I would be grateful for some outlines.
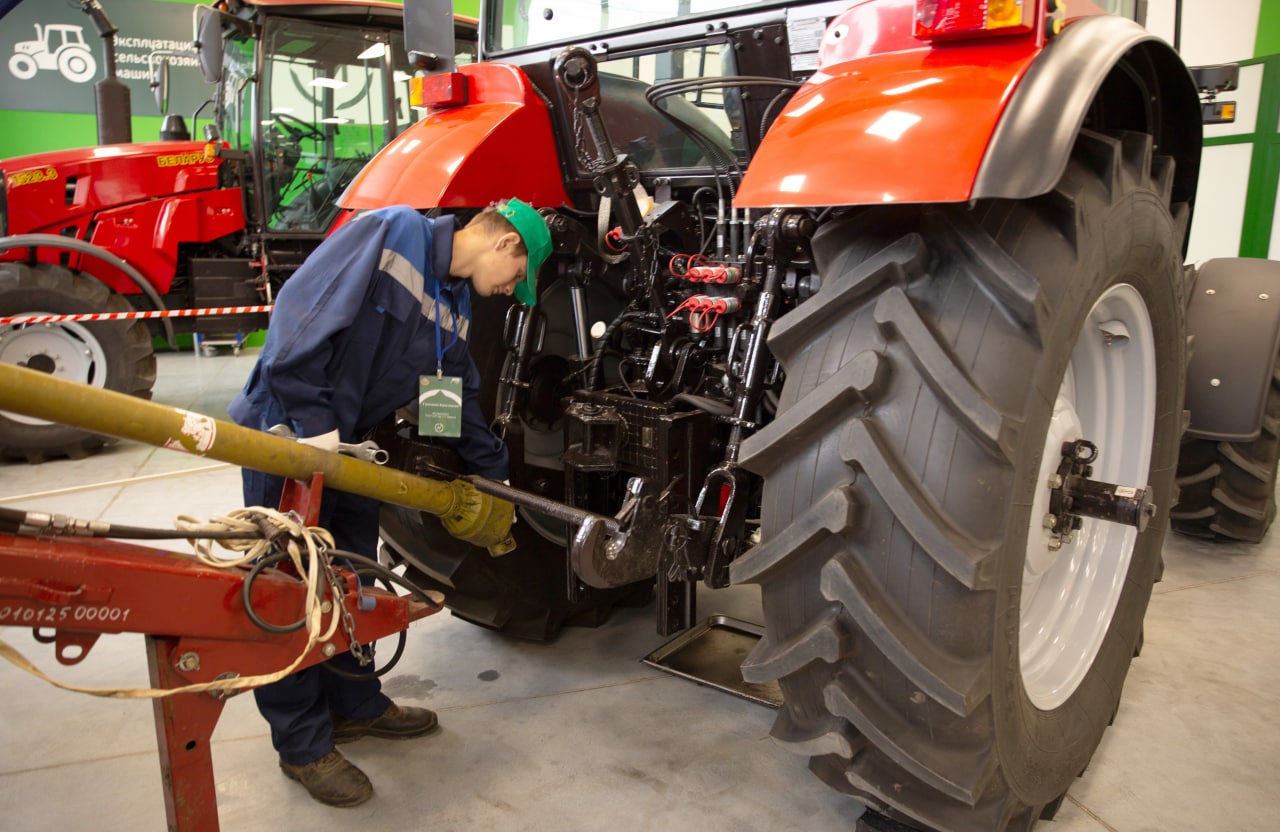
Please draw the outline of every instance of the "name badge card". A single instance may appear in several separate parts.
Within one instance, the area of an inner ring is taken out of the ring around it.
[[[458,377],[427,375],[421,375],[420,379],[418,405],[419,413],[418,435],[446,438],[457,438],[461,436],[463,396],[462,379]]]

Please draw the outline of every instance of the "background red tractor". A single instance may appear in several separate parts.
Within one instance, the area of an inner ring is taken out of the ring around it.
[[[183,118],[169,117],[165,141],[113,144],[0,160],[0,320],[0,359],[114,390],[148,397],[155,377],[152,336],[186,332],[201,336],[243,333],[266,327],[265,313],[165,319],[163,325],[140,320],[21,323],[19,316],[239,307],[269,304],[277,288],[325,236],[340,214],[334,200],[375,152],[420,116],[410,105],[401,6],[387,2],[264,0],[228,3],[224,12],[196,6],[192,16],[202,72],[211,86],[211,100],[193,103],[192,130],[203,130],[204,140],[193,140]],[[104,443],[100,436],[28,418],[0,412],[0,456],[37,461],[56,456],[82,456]],[[474,21],[456,20],[463,61],[474,55]],[[111,112],[104,116],[127,125],[127,113]],[[162,56],[156,84],[160,86],[168,71]],[[104,35],[115,32],[105,20]]]

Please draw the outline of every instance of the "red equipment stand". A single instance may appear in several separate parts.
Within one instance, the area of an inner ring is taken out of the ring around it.
[[[245,613],[241,595],[245,572],[206,566],[193,557],[107,540],[33,538],[0,533],[0,608],[6,613],[0,625],[31,625],[40,641],[54,643],[58,661],[69,666],[83,660],[102,633],[136,632],[145,634],[151,687],[167,690],[217,679],[273,673],[290,665],[308,643],[305,629],[274,635],[256,626]],[[210,740],[229,691],[173,694],[153,701],[157,737],[169,829],[178,832],[215,832],[219,829]],[[419,601],[364,586],[363,595],[377,599],[373,609],[361,612],[356,605],[357,577],[347,573],[346,607],[354,617],[356,637],[363,645],[403,630],[412,622],[437,611]],[[252,607],[262,620],[282,626],[296,620],[304,606],[306,586],[296,578],[269,568],[258,575],[251,592]],[[318,474],[308,483],[287,481],[281,509],[295,509],[312,526],[317,514],[323,478]],[[320,663],[351,646],[342,626],[329,641],[315,645],[297,669]]]

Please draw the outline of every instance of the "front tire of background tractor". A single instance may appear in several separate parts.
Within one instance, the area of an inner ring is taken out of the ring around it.
[[[149,399],[156,375],[156,365],[148,329],[142,321],[0,325],[0,361],[24,366],[77,382]],[[133,311],[127,301],[96,280],[62,267],[49,264],[0,263],[0,317],[34,314],[65,314]],[[0,457],[38,463],[54,457],[82,458],[113,440],[72,427],[0,411]]]
[[[1172,514],[1172,528],[1181,534],[1200,538],[1236,540],[1253,543],[1260,542],[1267,532],[1276,514],[1275,494],[1280,448],[1280,360],[1278,356],[1274,366],[1259,437],[1251,442],[1233,442],[1189,438],[1184,441],[1178,467],[1179,501]]]
[[[1170,215],[1172,161],[1153,157],[1150,136],[1084,133],[1055,192],[1027,201],[865,211],[823,228],[813,242],[822,285],[818,296],[778,322],[769,341],[787,376],[777,419],[743,446],[744,463],[764,476],[763,542],[733,565],[732,580],[760,584],[767,633],[742,668],[748,682],[779,681],[786,699],[772,734],[800,754],[823,780],[903,824],[948,832],[1025,829],[1052,813],[1091,757],[1116,707],[1138,641],[1162,545],[1178,453],[1185,345],[1180,225]],[[1144,531],[1088,519],[1074,541],[1053,553],[1042,520],[1062,443],[1083,436],[1099,445],[1095,479],[1150,489],[1160,513]]]

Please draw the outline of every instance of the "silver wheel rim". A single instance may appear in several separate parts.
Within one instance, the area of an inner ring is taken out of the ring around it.
[[[1029,531],[1020,605],[1019,652],[1024,687],[1031,702],[1045,711],[1059,707],[1073,694],[1093,664],[1117,606],[1130,563],[1137,532],[1133,527],[1085,518],[1073,541],[1057,551],[1049,550],[1051,535],[1042,522],[1048,510],[1049,478],[1057,472],[1063,443],[1082,438],[1094,442],[1099,452],[1092,479],[1123,485],[1147,487],[1155,418],[1155,350],[1149,313],[1140,293],[1129,284],[1118,284],[1106,292],[1090,311],[1073,352],[1057,396],[1040,466]]]
[[[63,378],[101,388],[106,386],[107,366],[106,355],[97,338],[85,327],[76,323],[16,325],[0,326],[0,361],[25,366]],[[48,425],[53,423],[23,415],[0,411],[8,419],[28,425]],[[30,315],[48,315],[57,313],[38,311],[28,311],[19,314]]]

